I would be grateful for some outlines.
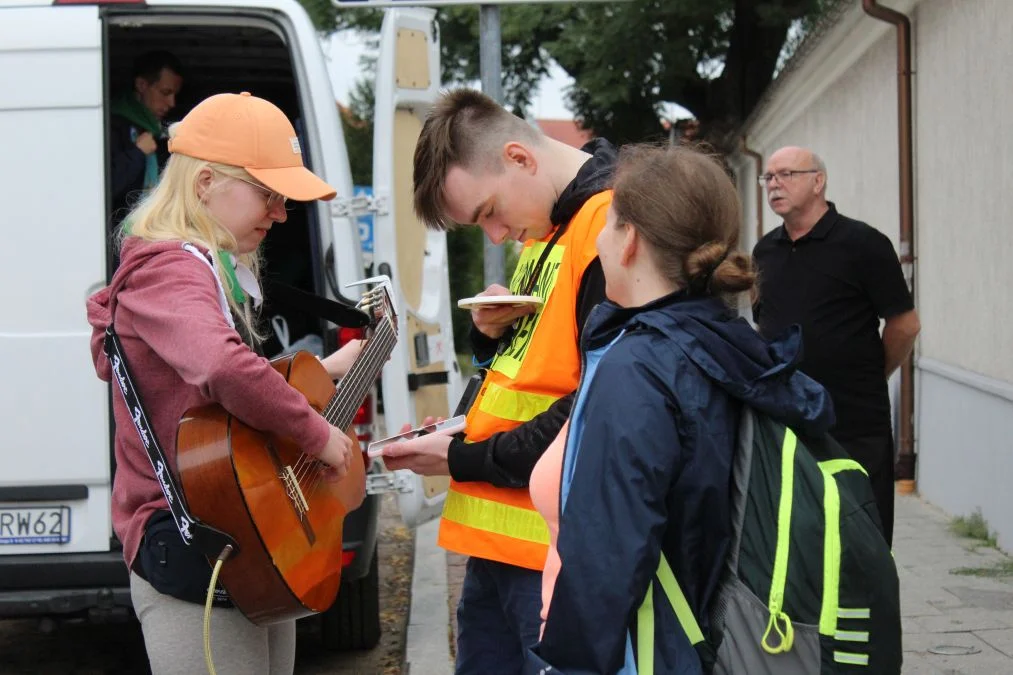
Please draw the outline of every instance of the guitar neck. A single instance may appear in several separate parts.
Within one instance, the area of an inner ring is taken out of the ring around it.
[[[335,393],[324,410],[323,415],[330,424],[340,429],[347,429],[352,422],[362,402],[391,353],[396,342],[396,336],[390,324],[384,320],[347,373],[341,380]]]

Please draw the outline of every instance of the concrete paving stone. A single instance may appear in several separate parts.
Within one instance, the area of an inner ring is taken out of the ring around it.
[[[1013,610],[1013,590],[977,587],[968,587],[960,586],[945,589],[951,594],[957,597],[967,606],[980,608],[995,611],[1002,611]]]
[[[943,588],[936,588],[924,593],[916,592],[911,595],[919,595],[929,604],[943,612],[953,609],[966,606],[959,596]]]
[[[914,653],[905,653],[902,668],[901,675],[986,675],[983,673],[977,673],[972,670],[967,670],[946,666],[941,667],[925,655]],[[987,675],[1000,675],[999,673],[988,673]],[[1002,673],[1001,675],[1007,675],[1006,673]]]
[[[1006,557],[993,555],[996,552],[992,549],[965,550],[957,546],[940,547],[937,542],[934,546],[931,541],[913,543],[903,551],[902,555],[898,556],[900,564],[905,567],[913,568],[929,566],[934,567],[979,566],[992,565],[1001,562]]]
[[[999,629],[997,630],[991,630],[975,631],[975,635],[998,651],[1013,659],[1013,629]]]
[[[934,616],[926,616],[910,617],[916,625],[920,627],[919,633],[952,633],[1009,628],[1013,627],[1013,611],[1003,611],[999,612],[976,608],[961,607],[948,610],[945,614]]]
[[[953,674],[970,675],[1009,675],[1013,670],[1013,661],[1005,654],[995,649],[974,634],[969,633],[919,634],[905,636],[904,643],[905,675],[908,673],[907,664],[909,660],[914,664],[923,663],[935,668],[937,672],[947,675]],[[977,653],[964,655],[944,655],[930,653],[930,649],[949,646],[956,647],[971,647],[977,649]]]
[[[905,594],[902,588],[902,596],[901,613],[902,617],[939,616],[943,613],[939,608],[926,601],[919,601],[910,599],[910,594]]]
[[[922,633],[922,627],[915,622],[915,617],[906,617],[902,615],[901,620],[902,635],[906,636],[910,634]]]
[[[903,656],[903,662],[901,675],[942,675],[941,671],[934,665],[921,655],[916,653],[905,653]]]

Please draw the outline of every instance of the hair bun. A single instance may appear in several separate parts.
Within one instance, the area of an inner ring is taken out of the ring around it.
[[[690,286],[702,290],[708,283],[712,275],[726,258],[729,252],[729,246],[725,242],[717,241],[712,241],[702,245],[690,253],[686,260],[686,279]]]

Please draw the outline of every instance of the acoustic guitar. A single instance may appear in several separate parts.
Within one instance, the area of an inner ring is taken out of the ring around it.
[[[185,500],[196,518],[234,537],[239,551],[228,558],[221,570],[220,580],[235,605],[249,620],[260,625],[289,620],[326,610],[334,602],[340,585],[342,566],[342,533],[344,516],[361,503],[365,488],[365,459],[354,455],[349,472],[338,483],[326,480],[321,476],[322,463],[303,452],[293,441],[254,429],[235,418],[217,403],[190,408],[182,417],[177,430],[177,462]],[[273,360],[271,365],[334,426],[349,430],[355,414],[397,342],[397,321],[387,282],[368,291],[358,305],[370,318],[365,346],[337,388],[318,359],[307,351]]]

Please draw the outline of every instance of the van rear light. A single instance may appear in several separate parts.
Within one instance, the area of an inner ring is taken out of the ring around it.
[[[354,430],[360,444],[364,465],[368,471],[370,465],[370,459],[366,452],[367,448],[373,437],[373,393],[368,393],[353,419]],[[352,340],[363,338],[364,334],[363,329],[342,327],[337,330],[337,339],[339,348]]]
[[[364,336],[364,330],[361,328],[341,327],[337,329],[338,346],[340,347],[354,339],[362,339]]]
[[[355,558],[356,554],[355,550],[342,550],[342,567],[346,567],[352,564]]]

